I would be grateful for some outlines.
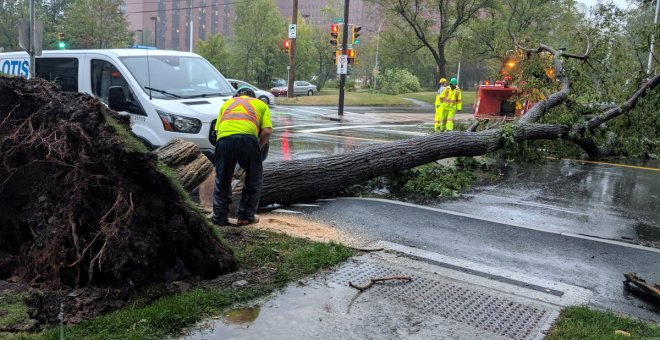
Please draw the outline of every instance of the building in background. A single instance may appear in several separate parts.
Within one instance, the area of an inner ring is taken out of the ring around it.
[[[225,36],[232,36],[231,23],[233,15],[233,0],[126,0],[124,8],[130,25],[130,30],[135,32],[135,44],[154,46],[154,35],[158,34],[155,40],[158,49],[169,49],[183,51],[188,51],[191,45],[191,38],[194,47],[198,40],[205,40],[209,36],[218,33]]]
[[[329,26],[332,22],[333,18],[329,18],[321,10],[327,6],[337,6],[336,10],[337,16],[343,18],[343,4],[344,0],[299,0],[299,6],[298,11],[308,24],[316,25]],[[362,27],[367,32],[376,32],[382,20],[382,16],[375,5],[362,0],[351,0],[349,7],[349,22]],[[282,15],[290,20],[293,9],[293,0],[275,0]]]
[[[129,29],[135,32],[135,44],[151,46],[155,45],[160,49],[169,49],[183,51],[189,51],[192,42],[193,50],[199,40],[206,40],[210,35],[219,34],[226,36],[233,36],[232,21],[234,17],[233,4],[236,0],[125,0],[121,8],[127,16],[130,25]],[[350,23],[362,26],[364,35],[377,31],[382,21],[382,17],[373,5],[367,3],[363,0],[351,0],[349,18]],[[335,6],[344,0],[299,0],[299,12],[305,19],[308,24],[328,26],[332,23],[332,19],[323,14],[321,10],[330,4]],[[272,0],[276,3],[283,16],[290,20],[292,13],[292,0]],[[343,7],[337,9],[338,16],[343,16]],[[191,17],[193,30],[191,36]],[[287,27],[282,27],[284,33]]]

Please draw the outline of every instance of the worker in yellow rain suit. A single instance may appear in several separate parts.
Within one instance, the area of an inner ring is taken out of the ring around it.
[[[441,132],[448,131],[452,131],[454,127],[454,116],[457,111],[462,111],[462,101],[461,92],[457,85],[457,79],[452,77],[449,83],[451,85],[445,88],[438,96],[440,104],[440,115],[439,120],[436,112],[435,130]],[[438,105],[438,100],[436,100],[436,108]]]
[[[441,106],[440,95],[446,87],[448,81],[444,78],[442,78],[438,81],[439,85],[439,86],[435,100],[435,122],[434,127],[435,131],[438,131],[439,124],[441,123],[441,117],[442,111]]]

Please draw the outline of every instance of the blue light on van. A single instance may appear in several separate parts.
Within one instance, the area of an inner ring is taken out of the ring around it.
[[[133,45],[132,48],[139,49],[143,49],[156,50],[157,48],[151,46],[139,45]]]

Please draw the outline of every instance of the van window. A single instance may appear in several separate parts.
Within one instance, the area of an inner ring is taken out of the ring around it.
[[[122,87],[127,100],[130,104],[127,110],[129,112],[137,114],[144,114],[144,110],[141,109],[141,105],[135,99],[128,83],[118,69],[111,63],[103,60],[93,59],[91,62],[91,73],[90,71],[92,93],[98,98],[105,103],[108,103],[109,89],[113,86],[118,86]]]
[[[63,91],[78,92],[78,65],[79,63],[77,58],[37,58],[35,64],[35,72],[38,77],[45,79],[49,81],[54,81]]]
[[[168,92],[182,98],[206,97],[211,96],[231,96],[235,91],[216,69],[205,60],[199,57],[177,56],[157,55],[148,57],[125,57],[121,59],[135,79],[143,88],[145,92],[150,93],[145,87],[151,87]],[[154,90],[151,95],[155,98],[162,99],[170,99],[174,97]]]

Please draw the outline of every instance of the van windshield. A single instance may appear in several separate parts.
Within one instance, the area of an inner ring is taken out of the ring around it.
[[[231,96],[235,91],[216,69],[205,60],[199,57],[165,56],[148,56],[148,66],[146,56],[120,58],[133,76],[139,83],[145,92],[149,93],[148,86],[161,91],[151,91],[152,97],[161,99],[186,98],[220,96]]]

